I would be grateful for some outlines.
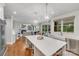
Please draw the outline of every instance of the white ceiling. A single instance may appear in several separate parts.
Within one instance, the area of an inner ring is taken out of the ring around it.
[[[6,17],[9,18],[12,16],[14,16],[14,21],[15,20],[20,22],[29,23],[34,23],[34,19],[35,20],[39,21],[37,22],[44,21],[46,20],[44,19],[46,10],[45,7],[46,9],[45,4],[46,3],[9,3],[5,4],[5,11],[4,9],[5,13],[4,11],[5,15],[4,13],[6,19]],[[67,13],[75,11],[78,11],[79,9],[79,3],[49,3],[47,9],[48,7],[48,14],[50,17],[57,16]],[[16,14],[14,15],[13,12],[16,11]]]

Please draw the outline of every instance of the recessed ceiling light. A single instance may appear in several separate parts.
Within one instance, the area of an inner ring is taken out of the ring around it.
[[[16,11],[14,11],[13,14],[16,14]]]

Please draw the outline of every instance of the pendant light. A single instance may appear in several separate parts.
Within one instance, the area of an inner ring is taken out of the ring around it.
[[[45,18],[47,21],[49,19],[48,12],[48,3],[45,4],[46,9],[46,13]]]

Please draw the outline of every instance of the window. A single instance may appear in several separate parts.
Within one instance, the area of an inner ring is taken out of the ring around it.
[[[63,19],[63,21],[62,19],[63,23],[60,21],[62,20],[54,21],[54,32],[61,32],[61,28],[63,31],[64,32],[74,32],[74,20],[75,16],[71,16],[73,17],[68,17]],[[62,25],[63,27],[60,26]]]
[[[71,19],[68,18],[67,20],[63,20],[63,32],[74,32],[74,19],[73,18]]]
[[[64,23],[63,28],[63,32],[74,32],[74,23],[72,22],[70,23]]]
[[[42,32],[44,33],[49,32],[50,34],[50,25],[42,25]]]
[[[61,30],[61,22],[59,21],[55,21],[54,24],[54,31],[56,32],[60,32]]]

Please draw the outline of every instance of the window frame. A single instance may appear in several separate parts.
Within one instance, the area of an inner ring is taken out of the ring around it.
[[[70,17],[66,17],[67,18],[59,19],[59,20],[56,20],[54,21],[54,32],[67,32],[67,33],[73,33],[74,32],[74,20],[75,20],[75,16],[71,16],[72,18],[70,19]],[[70,28],[72,28],[72,29],[67,29],[70,23],[71,24],[71,27]],[[56,21],[58,23],[58,21],[60,22],[61,25],[58,24],[55,24]],[[60,26],[60,30],[58,28]],[[67,22],[63,21],[66,20]],[[67,28],[64,30],[65,27]],[[65,26],[65,23],[67,26]],[[67,24],[67,23],[69,23]],[[70,20],[70,21],[69,20]],[[57,27],[58,26],[58,27]],[[57,27],[57,28],[56,27]]]

